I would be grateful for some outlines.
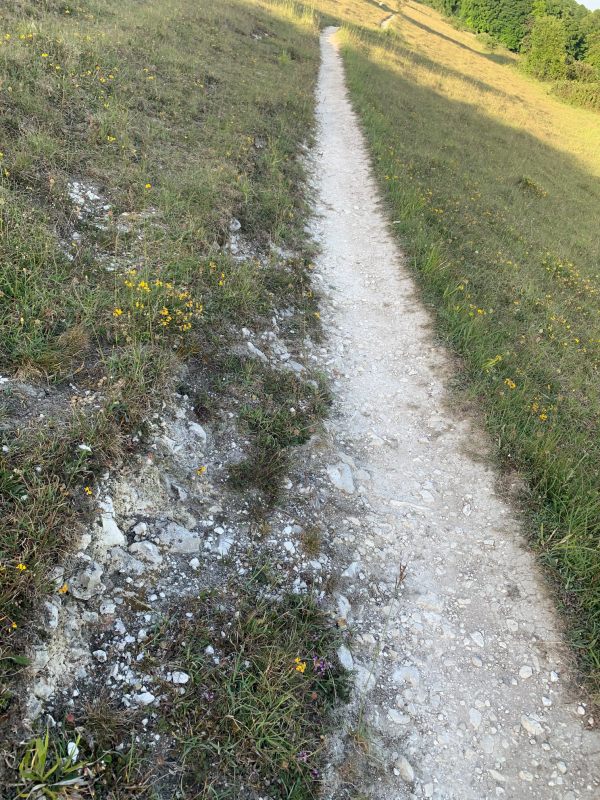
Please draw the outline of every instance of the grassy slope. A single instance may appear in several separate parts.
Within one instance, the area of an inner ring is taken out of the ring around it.
[[[3,413],[0,418],[0,714],[13,709],[13,693],[34,610],[52,588],[50,573],[74,544],[77,522],[92,512],[95,477],[136,447],[147,417],[174,386],[182,362],[207,375],[213,403],[235,384],[251,418],[255,392],[266,399],[244,482],[268,483],[258,467],[268,445],[269,488],[276,484],[285,448],[303,438],[282,412],[313,392],[304,422],[308,430],[318,413],[317,392],[288,377],[267,373],[249,382],[242,365],[232,365],[226,356],[242,325],[257,325],[274,307],[294,305],[299,311],[294,321],[299,332],[316,326],[314,299],[307,290],[306,264],[301,258],[275,270],[253,261],[238,264],[222,250],[233,216],[240,220],[242,234],[255,243],[303,244],[305,211],[298,151],[312,133],[313,89],[319,62],[315,19],[286,3],[171,0],[151,3],[84,0],[72,6],[56,0],[20,0],[1,11],[0,78],[0,373],[12,380],[2,386]],[[101,198],[94,214],[79,220],[67,192],[73,178],[93,186]]]
[[[351,95],[364,124],[375,165],[398,234],[428,298],[436,306],[440,328],[463,357],[471,394],[478,399],[506,464],[519,469],[529,482],[535,515],[531,539],[545,562],[554,568],[561,600],[571,613],[572,639],[590,673],[596,690],[600,685],[600,493],[599,489],[600,433],[600,239],[597,222],[600,205],[600,126],[595,113],[569,108],[548,96],[543,86],[517,72],[512,54],[489,50],[471,34],[457,31],[430,8],[413,3],[403,4],[399,15],[385,34],[376,28],[387,12],[367,2],[341,4],[342,20],[350,23],[341,37]],[[322,7],[332,15],[341,10],[325,0]],[[363,24],[352,25],[354,8]]]

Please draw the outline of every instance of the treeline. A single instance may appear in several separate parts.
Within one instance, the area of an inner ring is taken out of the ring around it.
[[[571,102],[600,109],[600,10],[591,11],[574,0],[428,0],[429,4],[448,15],[457,17],[475,32],[487,34],[511,50],[525,54],[524,67],[537,78],[556,82],[555,92]]]

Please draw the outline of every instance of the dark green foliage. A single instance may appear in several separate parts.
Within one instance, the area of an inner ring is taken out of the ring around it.
[[[545,15],[535,19],[527,45],[526,65],[529,72],[541,79],[548,80],[562,79],[566,76],[567,53],[566,48],[567,37],[564,23],[558,18]]]
[[[574,0],[470,0],[427,0],[428,4],[447,15],[459,17],[467,26],[478,33],[487,34],[510,50],[527,52],[527,68],[532,74],[545,80],[560,80],[566,77],[571,81],[595,82],[600,76],[600,10],[592,12]],[[559,87],[555,93],[561,97],[584,98],[586,107],[596,108],[590,89],[578,90]]]
[[[573,105],[600,111],[600,80],[593,82],[567,81],[557,83],[553,91],[555,95],[568,102]]]
[[[587,36],[587,50],[585,56],[585,63],[592,67],[596,72],[599,78],[600,76],[600,30],[594,31]]]
[[[511,50],[518,50],[527,30],[527,22],[532,12],[532,5],[531,0],[506,0],[500,3],[489,0],[463,0],[460,4],[460,15],[471,28],[478,32],[485,32],[491,35]]]

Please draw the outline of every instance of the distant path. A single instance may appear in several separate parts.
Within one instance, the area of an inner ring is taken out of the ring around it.
[[[508,799],[565,800],[600,798],[600,737],[569,675],[569,654],[561,643],[560,627],[532,555],[526,550],[516,514],[496,492],[497,473],[489,463],[485,435],[449,405],[446,388],[453,366],[431,331],[431,323],[382,213],[364,142],[346,93],[342,64],[329,29],[322,36],[322,64],[318,94],[319,141],[316,149],[315,182],[319,193],[316,232],[323,248],[317,268],[326,289],[323,316],[329,339],[330,366],[337,379],[338,414],[333,430],[355,480],[332,478],[362,513],[337,532],[356,548],[338,600],[353,632],[351,647],[358,682],[368,693],[364,708],[371,760],[353,774],[357,796],[380,800],[427,797],[460,800]],[[334,756],[349,774],[355,758],[347,742],[345,751]],[[394,584],[401,562],[408,563],[406,579],[395,601]],[[375,652],[375,682],[369,678]],[[348,796],[332,788],[328,796]]]
[[[389,27],[389,26],[396,16],[396,14],[392,13],[383,19],[380,23],[380,27],[381,29],[385,29]]]

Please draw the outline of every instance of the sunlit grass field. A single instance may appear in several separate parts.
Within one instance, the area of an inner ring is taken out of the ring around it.
[[[529,483],[529,505],[533,510],[530,538],[554,577],[562,605],[569,612],[572,640],[596,687],[600,686],[600,230],[600,115],[564,105],[550,96],[545,86],[520,72],[517,57],[453,26],[428,7],[412,2],[380,8],[372,2],[343,3],[338,20],[345,24],[340,37],[351,97],[363,124],[393,226],[428,300],[435,307],[440,331],[463,357],[461,381],[480,406],[505,466],[519,470]],[[385,32],[378,25],[390,9],[399,13]],[[322,2],[325,12],[336,15],[336,4]],[[353,24],[353,9],[364,17],[361,25]]]

